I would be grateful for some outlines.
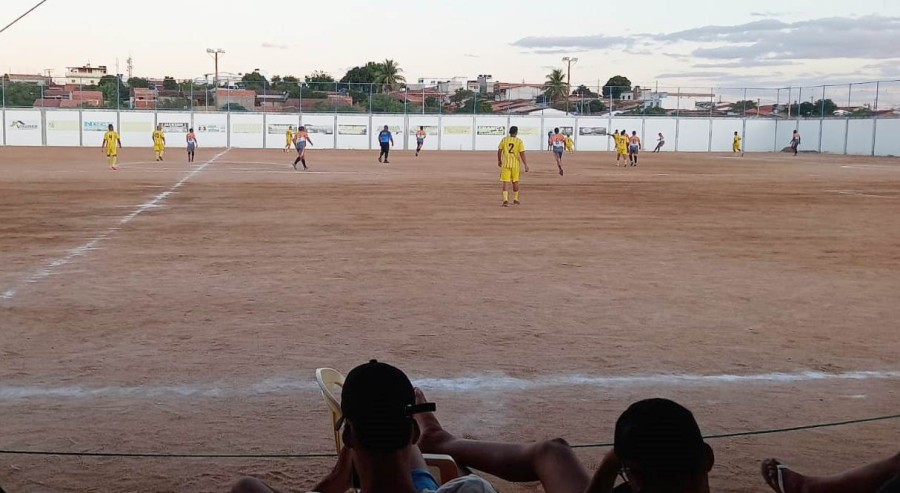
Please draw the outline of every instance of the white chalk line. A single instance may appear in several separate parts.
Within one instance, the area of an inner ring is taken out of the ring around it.
[[[478,376],[413,378],[413,384],[427,391],[452,392],[475,394],[483,392],[521,391],[559,388],[584,387],[622,389],[644,386],[671,387],[755,384],[785,384],[820,381],[850,381],[900,379],[900,371],[855,371],[839,373],[829,373],[817,371],[802,371],[792,373],[778,372],[740,375],[734,374],[657,374],[612,376],[577,374],[562,374],[525,378],[515,377],[500,373],[483,374]],[[318,392],[318,386],[310,379],[300,379],[285,377],[274,377],[244,386],[239,386],[223,382],[146,386],[61,386],[57,387],[0,385],[0,400],[13,400],[33,398],[66,398],[70,399],[184,397],[227,398],[302,392]]]
[[[881,195],[869,194],[863,192],[851,190],[826,190],[826,192],[835,193],[845,195],[850,195],[868,197],[878,198],[893,199],[898,198],[894,196]]]
[[[85,243],[67,251],[64,256],[51,260],[43,267],[36,271],[26,278],[19,284],[30,284],[40,282],[53,274],[55,270],[68,264],[77,258],[96,248],[98,244],[106,239],[123,226],[145,211],[158,207],[160,203],[173,193],[192,177],[201,172],[218,158],[228,152],[228,148],[195,168],[168,189],[158,194],[148,201],[139,205],[130,213],[122,217],[118,222],[118,226],[114,226],[95,236]],[[11,299],[15,297],[18,287],[12,287],[0,293],[0,299]]]

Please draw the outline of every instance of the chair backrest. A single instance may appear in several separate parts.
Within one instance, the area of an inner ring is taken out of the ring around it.
[[[337,452],[340,453],[342,443],[340,431],[335,429],[341,416],[341,408],[340,403],[335,396],[335,390],[342,389],[344,382],[344,375],[336,370],[329,368],[321,368],[316,370],[316,379],[324,399],[330,411],[332,419],[332,427],[334,435],[335,444]]]

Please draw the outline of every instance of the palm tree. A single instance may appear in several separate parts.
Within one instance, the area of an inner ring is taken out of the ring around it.
[[[550,101],[552,103],[554,99],[564,98],[568,96],[568,92],[565,72],[560,69],[555,69],[547,75],[544,87],[545,95]]]
[[[404,76],[399,74],[402,70],[398,63],[390,59],[386,59],[376,67],[375,82],[383,84],[385,89],[390,90],[392,86],[405,82],[406,80]]]

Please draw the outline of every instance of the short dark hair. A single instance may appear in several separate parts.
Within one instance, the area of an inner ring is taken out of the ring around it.
[[[619,418],[616,424],[614,450],[619,459],[640,478],[642,483],[654,491],[666,491],[675,490],[692,478],[703,472],[705,461],[705,445],[698,425],[692,413],[684,407],[670,400],[657,398],[640,401],[631,405]]]
[[[558,134],[560,131],[558,127],[556,128],[554,128],[554,132]]]
[[[342,414],[351,424],[355,438],[361,448],[367,451],[378,453],[391,453],[402,449],[409,444],[412,436],[413,414],[435,410],[433,404],[416,405],[414,388],[406,375],[396,367],[372,359],[370,362],[356,367],[347,376],[343,385],[341,406]]]
[[[517,135],[518,131],[518,127],[516,126],[511,126],[509,129],[509,134],[512,135]]]
[[[189,132],[193,132],[195,130],[193,128],[189,128]]]

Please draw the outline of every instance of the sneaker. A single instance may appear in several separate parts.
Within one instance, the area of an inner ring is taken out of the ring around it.
[[[389,164],[389,161],[385,160],[384,163],[385,164]]]
[[[380,155],[378,158],[378,162],[381,163],[382,163],[382,159]]]
[[[297,170],[297,163],[293,163],[292,166],[295,171]]]
[[[509,207],[509,203],[508,201],[504,201],[502,204],[502,207]]]
[[[559,175],[562,176],[564,175],[564,172],[562,168],[560,166],[559,171]]]
[[[514,200],[513,203],[514,206],[520,205],[520,202],[518,200]]]

